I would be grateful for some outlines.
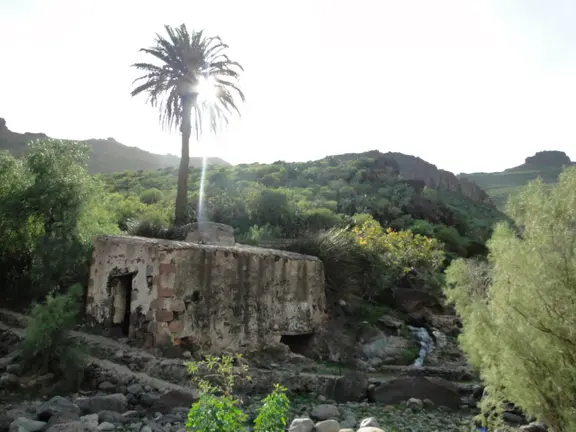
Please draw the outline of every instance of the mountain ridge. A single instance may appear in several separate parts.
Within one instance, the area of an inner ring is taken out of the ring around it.
[[[538,151],[532,156],[526,157],[524,163],[518,166],[506,169],[500,172],[490,172],[460,173],[458,177],[472,181],[486,191],[498,208],[503,209],[505,206],[509,195],[517,192],[524,186],[537,178],[541,178],[543,182],[550,184],[556,183],[559,175],[566,166],[576,166],[576,162],[571,160],[569,156],[563,151],[552,150]]]
[[[169,154],[164,155],[152,153],[134,146],[128,146],[117,141],[113,138],[105,139],[69,140],[65,141],[75,141],[89,145],[91,149],[88,164],[88,172],[93,173],[107,173],[144,170],[152,170],[178,166],[180,162],[180,157]],[[7,126],[5,119],[0,117],[0,150],[7,150],[16,157],[23,157],[27,151],[27,144],[33,140],[50,138],[44,133],[34,133],[28,132],[20,133],[11,131]],[[232,165],[222,159],[215,157],[207,157],[207,165],[227,166]],[[190,167],[202,167],[202,157],[190,157]]]
[[[361,153],[349,153],[327,157],[342,160],[356,159],[364,157],[378,159],[385,161],[392,162],[395,168],[403,179],[409,181],[416,181],[423,182],[424,186],[435,189],[439,189],[461,194],[475,202],[489,205],[493,205],[490,197],[483,189],[474,182],[466,178],[460,178],[455,174],[449,171],[438,168],[437,166],[418,157],[397,152],[388,152],[384,153],[378,150],[373,150]]]

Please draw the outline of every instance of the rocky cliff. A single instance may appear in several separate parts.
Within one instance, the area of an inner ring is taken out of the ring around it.
[[[559,151],[540,151],[534,155],[525,159],[525,165],[538,166],[563,166],[573,164],[570,158],[565,152]]]
[[[428,187],[436,189],[448,191],[460,194],[475,202],[492,205],[490,198],[486,192],[475,183],[468,179],[459,177],[451,172],[437,168],[436,166],[418,157],[395,152],[389,152],[385,153],[375,150],[362,153],[352,153],[340,155],[335,157],[342,160],[349,160],[361,158],[370,158],[382,161],[382,165],[390,166],[397,170],[401,178],[412,181],[414,180],[422,182]]]

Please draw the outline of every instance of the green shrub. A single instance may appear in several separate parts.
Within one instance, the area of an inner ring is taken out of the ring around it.
[[[241,401],[234,393],[235,384],[239,381],[248,381],[252,378],[247,376],[248,368],[246,364],[242,362],[242,356],[238,354],[233,356],[226,355],[221,357],[208,356],[204,361],[186,363],[189,373],[193,374],[193,380],[200,392],[200,400],[193,404],[188,414],[187,428],[192,431],[199,432],[235,432],[244,430],[248,417],[241,408]],[[287,423],[287,417],[290,404],[283,387],[275,385],[273,391],[262,400],[262,405],[258,410],[258,415],[254,421],[254,432],[283,432]]]
[[[82,286],[76,285],[69,289],[68,294],[54,295],[48,295],[44,304],[34,304],[29,314],[29,319],[23,343],[22,359],[25,370],[33,369],[39,373],[53,373],[62,380],[67,388],[77,388],[81,382],[84,370],[83,351],[77,342],[66,333],[75,327],[81,308]]]
[[[387,289],[385,269],[381,258],[378,253],[362,247],[351,233],[345,229],[335,228],[308,235],[282,248],[294,252],[318,257],[323,263],[327,287],[333,292],[346,292],[371,297]]]
[[[488,244],[489,252],[487,263],[458,259],[448,268],[446,294],[462,318],[464,326],[460,339],[461,345],[471,362],[481,373],[488,390],[488,397],[482,405],[492,414],[497,413],[505,400],[512,402],[530,416],[540,418],[555,432],[576,431],[576,349],[576,276],[576,168],[568,168],[562,174],[557,185],[548,187],[539,181],[531,183],[523,192],[509,200],[508,213],[516,223],[515,228],[503,222],[497,226]]]
[[[153,204],[157,203],[163,199],[164,197],[163,192],[156,188],[150,188],[152,189],[143,190],[145,191],[141,192],[139,198],[142,203],[147,204]]]

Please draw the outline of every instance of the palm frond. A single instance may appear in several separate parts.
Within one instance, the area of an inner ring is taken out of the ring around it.
[[[244,70],[238,62],[230,60],[225,53],[229,46],[223,43],[219,36],[206,36],[203,30],[189,32],[183,23],[177,27],[165,26],[165,35],[156,34],[154,45],[139,51],[158,63],[144,62],[135,63],[131,66],[142,74],[132,82],[136,85],[131,92],[132,96],[146,94],[148,103],[160,111],[159,121],[165,129],[176,129],[182,124],[182,98],[179,92],[179,87],[183,82],[196,83],[202,77],[213,80],[216,88],[216,100],[211,103],[197,102],[193,108],[192,124],[197,138],[204,132],[203,125],[208,126],[212,131],[216,131],[221,127],[227,125],[231,115],[240,114],[238,106],[239,101],[245,102],[245,97],[238,85],[240,74]],[[203,121],[207,115],[209,119],[209,126]]]

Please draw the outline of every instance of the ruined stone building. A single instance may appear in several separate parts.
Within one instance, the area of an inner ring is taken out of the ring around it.
[[[322,262],[317,258],[288,252],[237,245],[221,231],[205,236],[196,232],[188,234],[187,241],[176,241],[124,236],[102,236],[95,241],[87,298],[87,318],[91,324],[123,335],[146,346],[180,345],[207,351],[241,351],[276,344],[282,338],[313,334],[323,321],[325,314],[324,273]]]

